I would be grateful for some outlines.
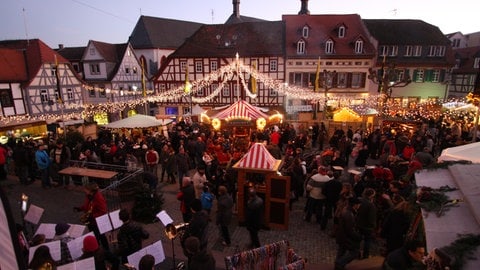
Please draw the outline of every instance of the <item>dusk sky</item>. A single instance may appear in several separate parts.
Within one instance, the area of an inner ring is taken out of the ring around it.
[[[232,13],[232,0],[72,0],[2,0],[2,6],[0,10],[0,40],[13,39],[39,38],[52,48],[57,48],[59,43],[68,46],[86,46],[89,40],[94,40],[111,43],[122,43],[126,42],[141,14],[142,15],[211,24],[223,24]],[[439,27],[442,32],[446,34],[459,31],[466,34],[480,31],[480,22],[478,13],[480,9],[480,1],[465,0],[449,1],[425,0],[342,0],[338,1],[310,0],[308,5],[312,15],[321,14],[358,14],[364,19],[419,19]],[[280,20],[283,14],[297,14],[301,6],[301,0],[240,0],[240,11],[241,15],[267,20]]]

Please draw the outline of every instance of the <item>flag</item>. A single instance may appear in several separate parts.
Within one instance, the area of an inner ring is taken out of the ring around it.
[[[185,70],[186,70],[185,73],[185,80],[184,93],[186,94],[190,94],[192,85],[191,84],[188,79],[188,75],[189,75],[188,71],[188,67],[186,65]]]
[[[142,78],[141,76],[142,80],[142,91],[143,97],[146,97],[146,85],[145,76],[146,78],[145,74],[144,63],[144,58],[141,58],[141,70],[142,74],[141,72]]]
[[[380,93],[384,90],[383,88],[383,84],[386,82],[384,81],[386,78],[385,66],[386,60],[386,54],[384,54],[381,68],[378,73],[378,93]]]
[[[252,73],[250,76],[250,84],[251,92],[254,94],[256,94],[257,90],[257,84],[256,79],[253,75]],[[256,71],[256,62],[252,62],[254,63],[252,64],[253,70],[251,71]]]
[[[60,104],[63,104],[63,101],[61,95],[61,88],[60,81],[59,66],[57,57],[54,53],[55,67],[56,85],[58,96],[57,102]]]
[[[316,72],[314,87],[314,92],[315,92],[319,91],[320,87],[320,58],[319,56],[318,60]]]

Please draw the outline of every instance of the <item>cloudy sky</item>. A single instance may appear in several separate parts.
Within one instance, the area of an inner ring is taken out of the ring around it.
[[[39,38],[53,48],[57,48],[59,43],[68,46],[86,46],[89,40],[95,40],[112,43],[121,43],[126,42],[140,16],[142,15],[211,24],[223,24],[232,13],[232,0],[46,0],[2,0],[2,7],[0,11],[0,40],[11,39]],[[311,14],[358,14],[365,19],[419,19],[439,27],[444,34],[460,31],[465,34],[480,31],[480,21],[477,16],[480,9],[480,1],[474,0],[441,1],[435,0],[344,0],[338,1],[310,0],[308,5]],[[297,14],[300,9],[301,0],[240,0],[240,11],[241,15],[268,20],[281,20],[282,14]]]

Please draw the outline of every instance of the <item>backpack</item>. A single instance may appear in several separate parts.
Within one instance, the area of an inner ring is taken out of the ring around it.
[[[157,156],[154,151],[148,151],[146,156],[146,160],[147,164],[152,165],[156,164],[157,162]]]

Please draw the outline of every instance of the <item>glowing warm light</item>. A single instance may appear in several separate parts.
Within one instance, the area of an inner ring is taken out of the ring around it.
[[[261,117],[262,118],[258,118],[256,121],[256,125],[259,130],[263,130],[264,129],[266,125],[266,121],[265,119]]]
[[[215,118],[211,121],[212,126],[215,130],[219,130],[221,126],[221,121],[219,119]]]

